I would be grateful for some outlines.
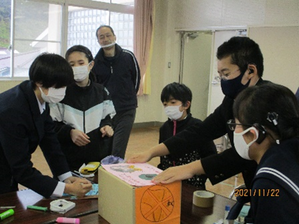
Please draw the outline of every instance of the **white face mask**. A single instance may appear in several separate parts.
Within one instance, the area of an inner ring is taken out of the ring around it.
[[[249,147],[257,140],[258,136],[258,131],[253,127],[251,127],[247,129],[240,133],[238,133],[234,132],[234,145],[236,150],[241,157],[248,160],[252,160],[251,159],[249,156]],[[250,131],[250,130],[254,130],[256,132],[256,136],[257,136],[254,140],[247,144],[244,139],[243,135]]]
[[[58,89],[51,87],[48,90],[48,95],[44,94],[44,93],[40,87],[39,88],[41,92],[41,96],[44,101],[48,103],[57,103],[61,101],[65,97],[66,87],[58,88]]]
[[[116,44],[114,43],[116,42],[112,42],[112,43],[105,45],[101,45],[102,48],[105,48],[110,47]]]
[[[183,113],[184,112],[179,110],[179,108],[182,106],[180,105],[176,106],[167,106],[164,108],[165,112],[169,119],[170,118],[172,120],[177,120],[182,117]]]
[[[87,65],[72,67],[74,75],[74,77],[75,81],[79,82],[85,80],[89,73],[88,66],[89,68],[89,64]]]

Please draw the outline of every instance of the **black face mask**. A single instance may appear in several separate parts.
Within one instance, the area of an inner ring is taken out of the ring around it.
[[[249,85],[250,79],[244,86],[241,82],[242,79],[245,73],[245,72],[242,74],[241,74],[237,77],[233,79],[229,80],[221,79],[221,86],[223,94],[230,98],[235,99],[235,98],[238,94],[239,93],[244,89],[248,87]]]

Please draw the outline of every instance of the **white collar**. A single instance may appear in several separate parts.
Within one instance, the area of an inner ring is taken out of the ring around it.
[[[45,111],[46,107],[46,103],[45,102],[41,103],[37,97],[36,95],[36,98],[39,106],[40,114],[41,114]]]

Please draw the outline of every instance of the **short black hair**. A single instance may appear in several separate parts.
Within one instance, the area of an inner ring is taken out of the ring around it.
[[[164,87],[161,93],[161,102],[168,102],[171,98],[171,97],[182,102],[183,105],[185,105],[187,101],[192,101],[192,92],[186,85],[175,82],[169,84]],[[191,104],[190,106],[187,110],[188,115],[190,112]]]
[[[57,54],[51,53],[42,53],[34,60],[29,69],[29,77],[34,86],[36,82],[40,82],[43,86],[43,87],[47,88],[55,86],[55,88],[60,88],[68,85],[74,82],[74,78],[73,71],[71,67],[67,61],[61,56]]]
[[[254,64],[257,68],[259,78],[260,77],[262,77],[264,69],[263,60],[263,56],[259,46],[257,43],[248,37],[244,37],[236,36],[228,40],[218,47],[217,53],[216,55],[218,60],[220,60],[226,57],[231,56],[231,63],[237,65],[240,69],[243,74],[246,70],[249,64]]]
[[[80,52],[84,53],[89,62],[93,61],[93,56],[90,50],[86,47],[82,45],[75,45],[73,46],[66,51],[65,55],[65,59],[68,60],[70,54],[74,52]]]
[[[115,36],[115,35],[114,31],[112,27],[108,25],[102,25],[98,27],[96,31],[96,36],[98,39],[98,33],[99,29],[103,28],[104,27],[109,28],[114,36]]]

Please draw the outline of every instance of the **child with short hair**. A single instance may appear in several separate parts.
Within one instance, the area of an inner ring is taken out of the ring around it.
[[[64,194],[70,194],[81,197],[91,190],[92,186],[88,180],[83,178],[73,177],[68,166],[65,156],[61,150],[60,145],[54,130],[54,124],[50,116],[48,103],[58,103],[65,97],[66,87],[73,82],[73,72],[71,67],[65,59],[59,55],[50,53],[43,53],[34,60],[29,69],[29,80],[24,81],[18,85],[0,94],[0,194],[18,190],[18,183],[47,198],[51,196],[56,197],[60,197]],[[33,165],[30,158],[37,148],[38,145],[41,149],[50,168],[54,178],[41,174]]]
[[[111,116],[116,112],[108,90],[102,85],[94,81],[93,74],[91,70],[94,64],[92,53],[87,47],[80,45],[74,45],[66,51],[65,58],[73,69],[75,82],[68,86],[64,99],[58,103],[50,105],[50,113],[56,126],[55,129],[62,149],[67,159],[69,165],[72,170],[79,170],[82,165],[91,162],[99,162],[104,158],[112,153],[112,137],[114,133],[112,126]]]
[[[168,117],[168,119],[161,127],[159,131],[159,143],[164,141],[177,133],[178,133],[190,126],[202,122],[201,120],[192,117],[190,112],[192,97],[192,91],[185,85],[174,82],[164,87],[161,93],[161,101],[164,106],[165,112]],[[160,157],[160,164],[157,166],[161,169],[164,170],[170,167],[175,166],[183,165],[207,156],[217,153],[215,145],[212,140],[199,147],[186,146],[183,150],[187,151],[184,157],[178,157],[174,155],[168,155]],[[205,189],[206,175],[196,175],[186,181],[187,183],[203,189]]]

